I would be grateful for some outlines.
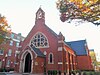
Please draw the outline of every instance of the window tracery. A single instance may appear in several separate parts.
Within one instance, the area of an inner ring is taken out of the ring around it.
[[[45,35],[41,33],[37,33],[33,38],[31,42],[31,46],[40,47],[48,47],[49,45],[48,41]]]

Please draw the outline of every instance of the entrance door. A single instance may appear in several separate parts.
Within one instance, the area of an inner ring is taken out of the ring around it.
[[[26,56],[25,60],[25,64],[24,71],[26,73],[30,73],[31,71],[31,56],[29,52]]]

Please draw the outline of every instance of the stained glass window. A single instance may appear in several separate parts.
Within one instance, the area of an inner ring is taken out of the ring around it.
[[[4,51],[5,50],[0,49],[0,55],[3,55]]]
[[[48,47],[49,45],[47,37],[42,33],[40,33],[40,32],[36,34],[33,38],[31,42],[31,46],[40,47]]]

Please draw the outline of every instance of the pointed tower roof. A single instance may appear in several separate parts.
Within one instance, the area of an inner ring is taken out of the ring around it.
[[[36,13],[36,14],[40,11],[44,13],[45,13],[40,6],[39,8]]]
[[[40,21],[40,19],[45,20],[45,13],[41,8],[41,7],[37,10],[36,15],[36,22],[39,18]]]
[[[63,40],[64,42],[65,38],[61,32],[59,32],[59,40]]]

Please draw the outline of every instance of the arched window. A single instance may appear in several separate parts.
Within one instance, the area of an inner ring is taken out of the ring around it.
[[[53,58],[54,60],[53,53],[51,53],[50,52],[49,56],[48,60],[49,59],[48,63],[51,64],[55,63],[54,62]]]
[[[40,47],[38,48],[47,47],[49,46],[48,40],[45,35],[39,32],[40,33],[35,34],[35,35],[32,40],[31,42],[31,46]]]
[[[52,58],[53,60],[53,55],[51,53],[50,55],[50,63],[54,62],[53,61]]]

